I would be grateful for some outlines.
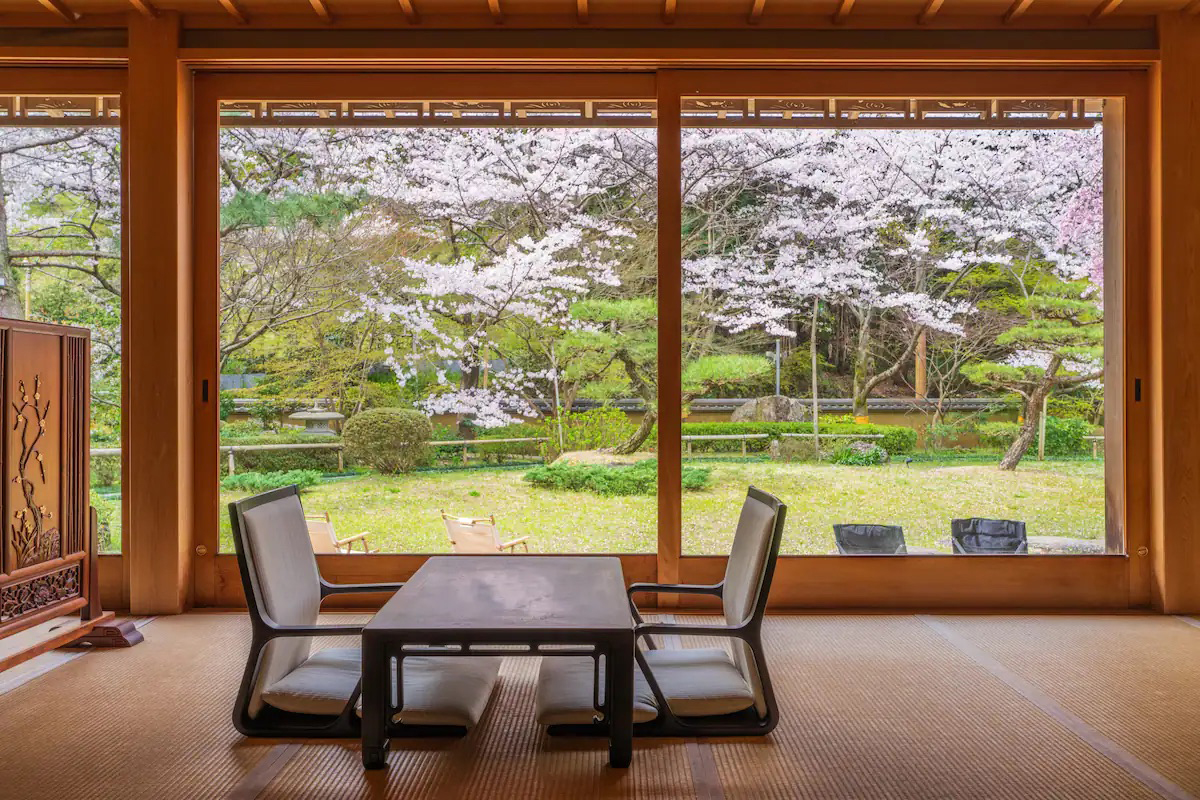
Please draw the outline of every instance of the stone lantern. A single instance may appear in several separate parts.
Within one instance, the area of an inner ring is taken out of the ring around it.
[[[299,411],[289,415],[288,420],[303,421],[305,428],[305,433],[315,435],[334,436],[338,434],[330,427],[330,423],[346,419],[343,414],[330,410],[323,410],[318,405],[310,409]]]

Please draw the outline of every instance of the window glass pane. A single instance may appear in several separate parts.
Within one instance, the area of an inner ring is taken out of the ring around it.
[[[0,316],[85,327],[92,331],[91,474],[91,503],[98,511],[100,553],[121,551],[121,144],[116,97],[21,98],[8,118],[0,121],[0,282]]]
[[[1105,552],[1103,166],[1102,102],[1077,100],[883,101],[743,99],[690,100],[684,107],[684,458],[694,489],[683,496],[684,553],[728,553],[744,489],[752,484],[777,494],[790,506],[785,554],[936,552],[1027,550],[1032,553]]]
[[[533,109],[518,121],[493,104],[428,103],[422,111],[431,125],[404,124],[399,103],[391,126],[242,125],[231,115],[222,129],[221,306],[222,504],[281,482],[303,481],[306,511],[328,516],[338,541],[365,531],[372,551],[450,553],[452,528],[461,552],[476,545],[493,549],[518,539],[521,552],[647,552],[655,549],[657,517],[652,418],[657,351],[655,274],[656,141],[648,106],[631,103],[629,118],[592,116],[597,125],[537,125]],[[326,548],[326,527],[311,528]],[[566,455],[575,465],[547,466]],[[222,549],[231,549],[224,519]]]

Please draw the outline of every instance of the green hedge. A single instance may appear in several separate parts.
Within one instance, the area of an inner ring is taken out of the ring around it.
[[[229,491],[245,491],[255,494],[287,486],[296,485],[302,489],[314,486],[320,482],[322,475],[318,470],[292,470],[281,472],[248,472],[227,476],[221,482],[221,489]]]
[[[359,412],[344,423],[342,431],[348,459],[384,474],[404,473],[428,463],[430,456],[428,443],[432,440],[433,428],[429,418],[418,410],[399,408],[378,408]]]
[[[652,495],[657,492],[657,460],[647,459],[628,466],[588,465],[560,464],[535,468],[524,475],[524,479],[536,486],[543,488],[592,493],[604,496]],[[682,477],[682,488],[687,491],[698,491],[706,488],[711,472],[708,468],[684,466]]]
[[[822,421],[820,428],[821,434],[848,434],[867,435],[882,434],[884,438],[867,440],[878,444],[891,455],[911,453],[915,447],[917,439],[917,430],[902,426],[867,424],[863,425],[840,421]],[[783,433],[812,433],[812,422],[686,422],[682,424],[682,435],[699,435],[768,434],[774,438]],[[713,441],[692,441],[693,452],[741,452],[741,442],[737,440]],[[747,451],[752,452],[766,452],[769,447],[769,439],[746,440]]]
[[[1045,451],[1047,455],[1060,456],[1082,455],[1090,452],[1090,444],[1084,437],[1092,434],[1092,426],[1085,420],[1077,418],[1064,419],[1053,416],[1046,416],[1046,442]],[[1014,422],[991,422],[979,426],[980,441],[986,445],[1006,450],[1019,434],[1020,426]],[[1037,440],[1036,435],[1030,449],[1037,449]]]

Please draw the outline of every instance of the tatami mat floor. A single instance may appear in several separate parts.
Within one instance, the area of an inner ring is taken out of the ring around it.
[[[173,800],[187,798],[455,798],[521,800],[528,798],[914,798],[1200,798],[1200,627],[1178,618],[1147,616],[772,616],[764,630],[783,719],[772,736],[751,739],[637,740],[633,768],[618,772],[605,767],[606,749],[600,740],[548,738],[532,721],[536,659],[506,659],[500,684],[482,724],[465,739],[394,743],[387,771],[363,773],[356,742],[245,740],[234,731],[229,717],[250,629],[241,614],[194,614],[156,619],[144,628],[146,642],[130,650],[97,651],[26,670],[29,679],[0,682],[0,799],[79,798]]]

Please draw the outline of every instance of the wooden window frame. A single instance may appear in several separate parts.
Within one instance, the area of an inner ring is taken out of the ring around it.
[[[1118,309],[1106,321],[1106,384],[1110,398],[1106,428],[1106,503],[1109,551],[1124,538],[1124,553],[1081,556],[947,558],[942,556],[901,556],[888,559],[782,556],[770,604],[775,608],[957,609],[1125,609],[1150,605],[1149,512],[1149,403],[1133,401],[1133,380],[1145,379],[1149,365],[1150,208],[1149,75],[1142,69],[1126,67],[1078,69],[1002,68],[982,65],[968,68],[655,70],[636,72],[447,73],[443,72],[202,72],[194,81],[194,375],[218,387],[217,348],[218,103],[222,100],[424,99],[458,97],[475,99],[656,98],[659,151],[659,435],[658,548],[654,554],[620,554],[628,581],[715,582],[724,570],[725,556],[684,556],[681,542],[680,361],[681,271],[679,161],[663,155],[680,150],[682,97],[693,95],[920,97],[1102,97],[1117,100],[1106,114],[1105,181],[1107,309]],[[218,554],[217,405],[214,388],[208,402],[195,402],[194,474],[214,478],[196,481],[194,599],[197,606],[241,606],[244,601],[233,554]],[[340,583],[406,579],[429,557],[422,554],[320,555],[322,573]]]

